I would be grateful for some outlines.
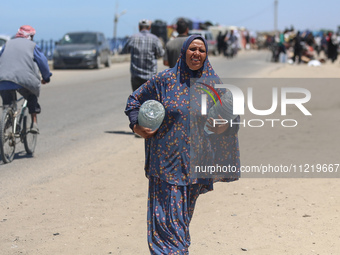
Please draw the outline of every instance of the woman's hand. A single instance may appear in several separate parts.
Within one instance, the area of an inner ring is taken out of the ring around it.
[[[157,129],[153,131],[149,128],[146,128],[141,126],[137,124],[135,124],[133,128],[133,131],[137,134],[144,138],[150,138],[155,135],[155,134],[157,131]]]
[[[207,126],[209,131],[213,132],[215,134],[219,134],[223,133],[228,129],[229,125],[229,123],[221,124],[216,124],[216,122],[214,127],[214,120],[211,116],[207,121],[209,125]],[[221,115],[218,115],[219,119],[223,119]]]

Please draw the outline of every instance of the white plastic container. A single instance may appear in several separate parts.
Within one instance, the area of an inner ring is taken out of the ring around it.
[[[159,102],[155,100],[146,100],[142,105],[139,110],[138,119],[138,124],[141,126],[149,128],[153,130],[155,130],[159,128],[163,121],[165,114],[165,110],[162,104]]]
[[[210,108],[208,114],[207,118],[220,119],[219,115],[230,123],[230,121],[236,118],[238,116],[233,114],[233,98],[232,94],[230,90],[227,90],[221,98],[222,104],[222,106],[219,100],[215,105]],[[205,132],[208,134],[213,134],[213,132],[209,131],[208,128],[208,122],[206,122],[204,128]]]

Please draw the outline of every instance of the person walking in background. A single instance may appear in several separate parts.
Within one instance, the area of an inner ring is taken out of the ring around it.
[[[334,63],[337,58],[338,52],[338,47],[336,35],[332,34],[334,33],[329,32],[328,37],[328,47],[327,45],[328,51],[328,59],[329,59]]]
[[[177,22],[176,26],[177,33],[178,31],[178,36],[168,42],[167,43],[165,47],[165,53],[163,57],[163,63],[165,66],[169,66],[170,68],[174,67],[177,61],[181,51],[181,49],[185,40],[186,40],[188,36],[189,28],[188,24],[184,19],[180,18]]]
[[[321,38],[320,33],[318,36],[317,34],[314,38],[315,44],[314,43],[314,48],[316,52],[318,57],[320,56],[321,48]]]
[[[190,80],[195,78],[204,83],[212,86],[221,82],[218,76],[213,69],[208,59],[207,42],[201,35],[192,35],[187,38],[182,47],[180,55],[175,67],[163,71],[157,74],[129,96],[125,110],[125,114],[129,117],[131,130],[145,138],[145,170],[146,176],[149,180],[147,226],[149,251],[152,255],[175,254],[189,254],[190,238],[189,227],[194,211],[196,201],[199,195],[213,190],[213,184],[217,181],[228,182],[238,180],[239,176],[240,162],[238,139],[238,126],[217,125],[208,130],[214,133],[215,143],[210,141],[204,133],[204,124],[207,119],[201,116],[198,108],[192,109],[190,101],[194,100],[194,105],[200,105],[202,90],[196,89]],[[223,165],[232,165],[237,169],[236,173],[219,179],[207,178],[197,178],[191,175],[190,164],[195,165],[192,160],[201,157],[200,153],[190,153],[202,147],[206,148],[202,154],[213,155],[214,162]],[[148,100],[156,100],[163,104],[165,111],[165,117],[159,129],[153,131],[138,124],[138,115],[140,106]],[[216,142],[221,145],[215,153],[210,153]],[[191,88],[197,92],[197,97],[190,97]],[[239,115],[235,120],[239,122]],[[211,99],[209,105],[213,105]],[[195,114],[189,114],[193,110]]]
[[[279,35],[278,52],[279,58],[281,63],[285,63],[286,61],[286,56],[287,56],[285,43],[285,39],[284,34],[286,32],[281,32]]]
[[[132,90],[135,91],[141,85],[151,78],[157,73],[157,59],[164,55],[164,50],[160,40],[154,35],[150,33],[151,26],[151,22],[145,19],[144,19],[139,22],[139,33],[134,35],[129,38],[122,52],[123,53],[131,53],[131,66],[130,64],[131,80]]]
[[[231,58],[235,56],[237,54],[238,46],[238,39],[234,32],[233,28],[230,32],[227,33],[225,39],[224,39],[226,43],[226,56]]]
[[[328,43],[326,33],[323,33],[321,39],[321,51],[323,51],[323,53],[326,57],[328,53]]]
[[[222,33],[222,31],[219,31],[217,38],[216,38],[218,50],[219,56],[222,53],[224,53],[224,37]]]
[[[294,64],[296,60],[296,57],[298,57],[298,63],[300,64],[302,60],[302,49],[303,51],[302,43],[302,39],[300,33],[300,31],[299,30],[293,40],[294,44],[294,54],[292,58]]]
[[[227,48],[228,46],[227,41],[227,37],[229,32],[227,29],[224,34],[222,36],[221,41],[223,41],[222,46],[222,52],[224,56],[227,56]]]
[[[28,25],[25,25],[20,27],[14,39],[9,40],[0,52],[0,89],[3,105],[10,105],[16,95],[15,89],[27,100],[27,104],[32,120],[31,133],[39,133],[37,121],[37,114],[41,113],[41,108],[38,102],[41,84],[45,84],[49,82],[52,75],[50,71],[47,59],[37,44],[33,42],[33,38],[36,32],[34,28]],[[41,72],[42,79],[40,76]]]

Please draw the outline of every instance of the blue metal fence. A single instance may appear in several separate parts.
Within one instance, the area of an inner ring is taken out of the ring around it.
[[[117,38],[116,40],[114,39],[109,39],[109,43],[111,48],[111,50],[113,54],[118,53],[118,54],[121,53],[122,50],[127,42],[128,38],[129,37],[126,37],[122,38]]]
[[[36,42],[47,58],[49,60],[51,60],[53,56],[54,46],[55,48],[55,42],[52,40],[42,40],[38,42]]]

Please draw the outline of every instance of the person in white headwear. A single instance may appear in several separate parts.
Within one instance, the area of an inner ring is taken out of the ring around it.
[[[0,89],[3,105],[10,105],[16,95],[16,91],[23,95],[28,102],[27,105],[32,118],[31,133],[39,133],[37,121],[37,114],[41,113],[41,108],[38,102],[41,84],[45,84],[49,82],[52,75],[50,71],[47,59],[37,44],[33,40],[36,30],[28,24],[20,27],[15,37],[7,42],[0,52]]]

